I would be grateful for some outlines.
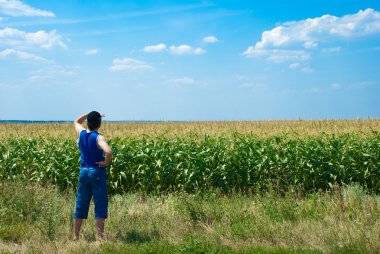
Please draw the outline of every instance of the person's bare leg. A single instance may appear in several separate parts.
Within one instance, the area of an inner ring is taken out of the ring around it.
[[[74,219],[74,240],[78,240],[79,238],[80,231],[83,220],[84,219]]]
[[[98,218],[100,219],[96,219],[96,224],[97,234],[98,240],[104,240],[104,230],[105,218]]]

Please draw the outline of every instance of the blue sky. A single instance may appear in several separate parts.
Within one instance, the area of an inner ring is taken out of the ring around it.
[[[96,110],[107,115],[107,120],[234,120],[360,118],[380,118],[380,2],[376,0],[361,1],[357,0],[231,1],[34,1],[0,0],[0,119],[35,120],[69,120],[87,111]]]

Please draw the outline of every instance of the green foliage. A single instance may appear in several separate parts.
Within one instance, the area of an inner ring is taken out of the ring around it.
[[[92,206],[88,219],[83,224],[80,242],[72,242],[72,217],[75,199],[74,193],[59,191],[52,186],[42,186],[33,182],[7,181],[0,184],[0,252],[51,253],[270,253],[380,253],[380,196],[369,195],[358,185],[336,188],[330,193],[320,192],[298,199],[295,192],[277,195],[273,192],[250,195],[242,195],[235,193],[224,195],[218,192],[205,192],[199,195],[184,193],[171,193],[167,195],[148,195],[143,192],[110,196],[109,207],[110,216],[106,223],[106,242],[95,242],[95,224]]]
[[[46,189],[42,189],[33,184],[13,182],[3,182],[0,186],[0,238],[8,241],[17,242],[21,242],[26,238],[31,237],[28,234],[28,227],[33,227],[47,238],[51,240],[55,239],[57,227],[64,219],[62,212],[62,208],[64,205],[62,202],[62,198],[57,191],[53,191],[53,187],[46,187]]]
[[[178,246],[168,243],[152,243],[144,245],[139,245],[119,246],[121,245],[107,243],[102,246],[94,253],[119,254],[165,254],[169,253],[178,254],[299,254],[318,254],[323,252],[317,251],[288,248],[260,247],[254,247],[238,250],[225,247],[216,246],[200,241],[197,239],[190,238]]]
[[[279,193],[285,193],[292,189],[308,193],[332,189],[335,184],[344,185],[359,183],[366,191],[380,193],[380,135],[375,133],[366,135],[365,137],[352,134],[337,136],[324,134],[314,137],[289,138],[285,135],[263,138],[252,135],[237,134],[217,137],[206,136],[193,138],[171,137],[154,137],[144,136],[110,140],[113,153],[113,161],[107,170],[109,193],[138,192],[164,193],[182,191],[190,193],[198,193],[212,189],[218,189],[225,193],[238,192],[264,192],[272,189]],[[74,140],[31,138],[33,139],[9,138],[0,145],[0,180],[6,180],[19,178],[44,184],[51,183],[62,189],[76,188],[79,167],[79,150]]]

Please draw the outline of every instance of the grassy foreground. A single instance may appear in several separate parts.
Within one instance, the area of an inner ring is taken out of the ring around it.
[[[110,200],[110,216],[106,223],[107,240],[101,243],[95,241],[95,231],[93,215],[90,210],[89,220],[83,225],[82,238],[79,242],[71,242],[72,221],[71,217],[76,196],[71,191],[61,192],[51,186],[41,186],[34,183],[28,183],[7,181],[0,183],[0,252],[5,253],[21,252],[26,253],[210,253],[380,253],[380,196],[368,195],[358,186],[351,186],[344,188],[336,187],[332,193],[317,193],[302,198],[296,193],[281,195],[271,192],[254,195],[229,194],[225,195],[215,192],[199,195],[191,195],[184,193],[174,193],[161,196],[141,193],[133,193],[112,196]]]

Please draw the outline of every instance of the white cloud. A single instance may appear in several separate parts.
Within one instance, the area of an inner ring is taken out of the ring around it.
[[[5,28],[0,31],[0,45],[2,44],[14,46],[19,46],[23,47],[31,45],[37,46],[45,49],[49,49],[55,46],[58,46],[62,48],[67,48],[67,46],[62,40],[61,35],[57,34],[55,30],[48,32],[41,30],[33,33],[33,32],[29,33],[24,31],[12,28]]]
[[[147,53],[153,53],[162,52],[167,50],[167,46],[165,44],[161,43],[156,45],[146,46],[144,47],[143,51]]]
[[[96,48],[92,49],[88,49],[84,51],[84,54],[87,55],[95,55],[100,51]]]
[[[2,51],[0,51],[0,57],[3,58],[11,56],[14,56],[22,60],[28,61],[45,62],[49,62],[48,60],[42,57],[26,52],[18,50],[12,49],[6,49]]]
[[[10,16],[35,16],[50,17],[54,17],[55,15],[53,12],[42,10],[37,9],[30,6],[20,1],[16,0],[0,0],[0,13]]]
[[[316,42],[325,40],[329,37],[343,37],[345,38],[361,36],[378,33],[380,32],[380,13],[372,9],[366,9],[357,13],[338,17],[331,15],[325,15],[315,18],[309,18],[305,20],[287,22],[268,31],[263,32],[261,40],[255,44],[255,48],[261,49],[275,47],[285,46],[294,43],[302,43],[306,49],[310,46],[317,46]]]
[[[277,62],[278,63],[288,61],[306,61],[310,59],[310,53],[307,52],[303,50],[295,50],[273,49],[258,49],[252,46],[251,46],[244,52],[243,53],[244,56],[251,57],[258,57],[263,58],[269,61]]]
[[[169,47],[162,43],[159,43],[161,44],[145,46],[143,49],[144,52],[149,53],[155,53],[168,51],[173,54],[178,55],[200,55],[205,53],[206,51],[201,48],[197,47],[198,48],[192,48],[194,47],[185,44],[177,46],[173,45]]]
[[[215,43],[219,41],[217,37],[213,36],[206,36],[208,37],[204,37],[203,40],[205,43]]]
[[[188,55],[200,55],[205,53],[206,51],[201,48],[194,48],[188,45],[184,44],[185,45],[175,46],[173,45],[169,47],[169,49],[172,54],[181,55],[187,54]]]
[[[300,67],[302,65],[300,63],[296,62],[295,63],[291,63],[289,66],[290,69],[296,69]]]
[[[326,48],[322,49],[322,52],[327,53],[332,53],[341,51],[342,48],[340,47],[333,47],[331,48]]]
[[[170,83],[179,84],[194,84],[196,81],[193,79],[189,77],[185,77],[176,79],[170,81]]]
[[[298,48],[310,49],[318,47],[318,42],[323,43],[339,39],[347,39],[380,33],[380,13],[370,8],[356,13],[338,17],[331,15],[324,15],[320,17],[313,18],[297,21],[286,22],[270,30],[262,32],[261,40],[254,45],[249,47],[243,54],[248,57],[255,56],[260,56],[270,60],[277,61],[276,54],[287,55],[287,57],[282,57],[283,61],[288,60],[293,60],[298,57],[302,58],[306,60],[310,58],[310,54],[302,50],[295,50]],[[294,57],[291,57],[292,53],[296,53]],[[338,46],[335,50],[337,50],[332,52],[338,52]]]
[[[137,60],[131,58],[127,58],[119,59],[121,58],[117,58],[113,60],[112,64],[109,68],[110,71],[117,71],[136,70],[143,70],[150,69],[153,67],[143,61]]]

